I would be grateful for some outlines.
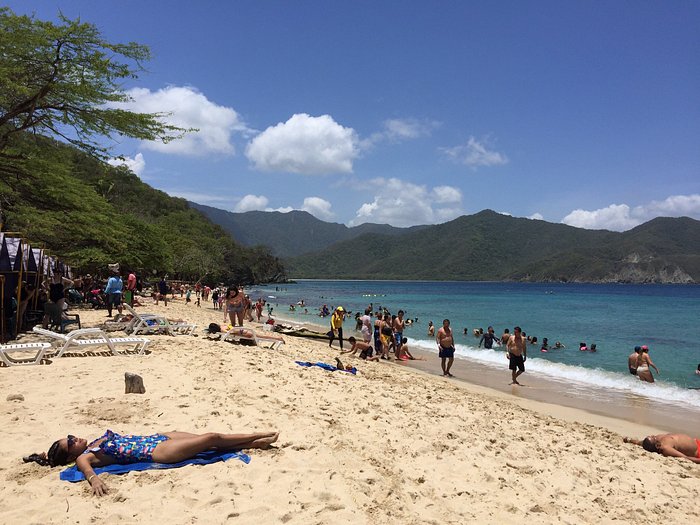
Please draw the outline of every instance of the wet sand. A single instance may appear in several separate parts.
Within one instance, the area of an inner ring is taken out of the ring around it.
[[[518,380],[523,386],[511,385],[511,374],[504,356],[502,369],[457,356],[451,371],[455,377],[447,380],[467,383],[485,388],[484,392],[506,394],[524,400],[531,400],[553,406],[539,408],[559,417],[568,412],[559,408],[569,407],[609,418],[606,427],[617,431],[625,426],[615,421],[622,420],[647,427],[650,431],[686,433],[695,436],[700,436],[700,410],[690,407],[681,407],[675,404],[655,401],[647,397],[608,389],[593,389],[581,383],[560,381],[544,375],[527,371]],[[405,362],[399,361],[395,365],[409,367],[432,375],[443,377],[437,352],[430,352],[409,344],[413,356],[425,359]],[[319,323],[304,323],[305,327],[323,333],[325,328]],[[360,333],[346,328],[345,338],[352,335],[361,340]],[[282,320],[291,324],[296,324],[291,320]],[[494,351],[504,353],[500,348]],[[339,347],[337,341],[333,347]]]

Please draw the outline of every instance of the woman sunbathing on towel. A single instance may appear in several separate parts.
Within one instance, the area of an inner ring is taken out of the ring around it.
[[[283,337],[276,334],[267,333],[263,335],[258,334],[252,330],[240,327],[233,327],[226,333],[245,339],[253,339],[257,337],[266,339],[279,341],[283,342],[285,341]]]
[[[212,450],[266,449],[278,439],[279,433],[273,432],[250,434],[224,434],[216,433],[196,434],[181,432],[173,432],[161,433],[148,436],[122,435],[107,430],[104,435],[90,442],[84,439],[70,435],[54,442],[47,453],[33,454],[24,458],[25,462],[35,462],[53,467],[74,462],[92,488],[94,494],[100,496],[106,494],[107,488],[92,468],[101,467],[116,463],[125,464],[138,462],[177,463],[192,458],[201,452]]]

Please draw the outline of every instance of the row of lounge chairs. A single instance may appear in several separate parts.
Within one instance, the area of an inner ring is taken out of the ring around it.
[[[159,333],[169,335],[190,335],[194,333],[197,325],[180,321],[172,321],[160,314],[144,313],[139,313],[128,304],[124,303],[124,308],[130,313],[132,317],[125,329],[128,334],[136,335],[141,334],[152,334]]]
[[[135,354],[140,355],[144,354],[150,342],[147,338],[137,336],[142,334],[192,335],[196,328],[195,324],[170,321],[163,315],[136,312],[133,308],[124,304],[132,317],[125,329],[129,337],[112,337],[99,328],[81,328],[65,334],[47,330],[37,326],[32,329],[35,334],[48,338],[52,342],[20,343],[0,346],[0,361],[7,366],[40,364],[44,358],[59,358],[68,352],[78,351],[85,352],[89,347],[106,346],[113,355]],[[223,340],[235,342],[247,341],[258,347],[269,343],[274,350],[285,342],[278,336],[259,334],[252,330],[242,330],[237,327],[223,333]],[[22,354],[20,359],[16,354]]]

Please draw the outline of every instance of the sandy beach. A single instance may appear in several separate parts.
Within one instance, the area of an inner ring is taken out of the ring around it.
[[[572,408],[517,397],[469,383],[444,379],[407,366],[350,360],[359,370],[357,375],[298,366],[294,360],[333,363],[338,351],[319,341],[289,337],[278,351],[206,339],[201,330],[211,322],[221,323],[223,314],[208,307],[198,308],[179,299],[169,304],[142,308],[198,323],[197,336],[152,336],[148,355],[113,356],[102,353],[64,357],[40,366],[0,368],[4,404],[0,416],[4,447],[0,465],[0,523],[91,523],[105,521],[127,523],[416,523],[700,523],[700,465],[649,453],[622,442],[622,435],[638,437],[662,430]],[[101,476],[111,492],[97,500],[85,482],[74,484],[58,480],[60,469],[22,463],[21,456],[46,450],[54,440],[69,434],[93,439],[108,428],[118,432],[151,434],[158,431],[227,432],[281,431],[280,439],[271,450],[252,450],[250,465],[236,460],[209,465]],[[124,394],[124,371],[143,376],[146,394]],[[97,326],[105,320],[105,310],[79,312],[85,326]],[[12,394],[22,394],[23,400],[5,401]]]

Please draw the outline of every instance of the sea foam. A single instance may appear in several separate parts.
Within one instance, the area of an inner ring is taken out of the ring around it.
[[[578,396],[595,398],[600,395],[600,388],[647,398],[656,402],[667,403],[677,407],[685,408],[692,407],[700,409],[700,390],[684,389],[675,385],[665,384],[662,380],[652,384],[642,382],[627,372],[619,373],[598,369],[564,364],[528,356],[526,363],[526,372],[540,375],[550,380],[562,383],[566,389],[575,391]],[[472,360],[496,369],[506,370],[508,363],[504,357],[505,349],[499,348],[495,350],[481,349],[458,343],[455,347],[455,357],[459,359]],[[428,341],[414,340],[413,344],[421,349],[437,354],[437,345]]]

